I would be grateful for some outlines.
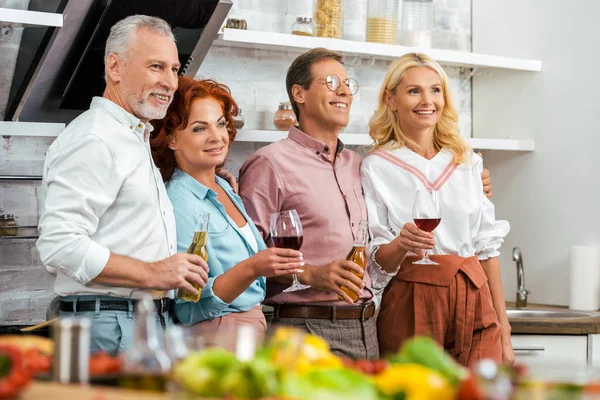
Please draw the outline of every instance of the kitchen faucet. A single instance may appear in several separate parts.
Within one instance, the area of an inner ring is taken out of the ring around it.
[[[512,259],[516,262],[517,272],[517,283],[516,302],[515,307],[518,308],[527,307],[527,297],[530,292],[525,288],[525,279],[524,274],[523,259],[521,249],[518,247],[514,247],[513,252]]]

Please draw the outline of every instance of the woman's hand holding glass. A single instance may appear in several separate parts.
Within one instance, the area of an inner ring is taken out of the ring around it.
[[[408,253],[414,253],[411,255],[423,256],[425,250],[430,250],[434,248],[435,242],[433,233],[427,232],[420,229],[414,224],[406,222],[398,236],[394,241],[400,250],[405,252],[409,255]]]
[[[253,256],[248,260],[252,266],[256,276],[263,276],[268,278],[291,274],[297,274],[303,272],[302,268],[304,265],[302,253],[292,249],[272,247],[265,250],[261,251]]]

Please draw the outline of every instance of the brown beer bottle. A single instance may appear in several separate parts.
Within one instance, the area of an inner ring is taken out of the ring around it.
[[[359,228],[355,234],[353,247],[347,256],[346,260],[352,261],[364,270],[367,268],[367,258],[365,249],[368,241],[368,230],[367,221],[360,221]],[[359,299],[359,295],[342,285],[341,289],[345,293],[355,302]],[[354,273],[362,280],[365,275],[362,274]],[[341,296],[338,298],[342,299]]]
[[[208,227],[210,218],[210,214],[206,212],[201,212],[197,224],[192,242],[187,251],[187,254],[195,254],[199,256],[208,263],[208,254],[206,247],[208,236]],[[201,289],[198,285],[192,284],[198,291],[198,295],[194,295],[183,289],[179,289],[177,293],[177,297],[190,302],[199,302],[201,294]]]

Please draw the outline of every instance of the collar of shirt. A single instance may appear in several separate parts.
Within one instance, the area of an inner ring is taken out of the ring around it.
[[[183,171],[177,168],[175,168],[172,178],[172,180],[176,179],[182,183],[198,198],[202,200],[206,199],[208,196],[212,200],[216,200],[218,194],[213,190],[203,185],[190,175]],[[235,194],[231,188],[228,184],[227,181],[220,177],[216,175],[216,180],[219,185],[222,189],[226,191],[228,195]]]
[[[330,154],[330,150],[328,145],[308,135],[301,130],[293,126],[289,130],[288,137],[295,142],[308,149],[312,151],[318,156],[322,155],[329,159]],[[337,143],[336,154],[340,154],[345,148],[344,144],[337,138]]]
[[[137,135],[142,141],[146,141],[153,130],[153,126],[149,123],[143,124],[140,119],[125,110],[112,101],[103,97],[95,96],[92,100],[90,107],[90,109],[101,109],[113,116],[117,122],[127,127]]]

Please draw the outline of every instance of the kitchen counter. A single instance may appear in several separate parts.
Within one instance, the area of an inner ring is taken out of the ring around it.
[[[512,329],[512,334],[540,334],[563,335],[577,335],[600,334],[600,312],[595,316],[589,316],[577,318],[550,318],[538,317],[516,318],[509,317],[509,321]],[[546,305],[530,304],[525,308],[520,309],[523,310],[549,309],[569,311],[567,306],[554,306]],[[506,303],[508,309],[515,309],[513,302]]]
[[[83,387],[75,385],[67,385],[51,382],[43,382],[33,381],[19,396],[19,400],[37,400],[41,399],[50,400],[63,400],[67,399],[90,400],[168,400],[172,398],[168,394],[162,394],[144,391],[138,391],[96,386],[89,386]]]

